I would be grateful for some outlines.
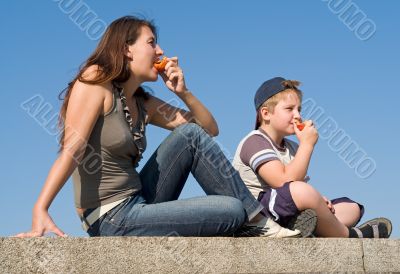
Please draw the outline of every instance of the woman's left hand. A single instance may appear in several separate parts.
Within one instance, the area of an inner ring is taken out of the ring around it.
[[[178,57],[171,57],[169,59],[164,71],[164,72],[160,73],[160,74],[164,81],[166,85],[171,91],[175,93],[179,96],[181,94],[186,92],[187,90],[182,69],[179,67],[178,62]]]

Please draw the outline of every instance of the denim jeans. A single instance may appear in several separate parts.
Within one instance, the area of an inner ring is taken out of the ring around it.
[[[239,175],[225,156],[218,145],[202,128],[195,124],[189,123],[178,127],[163,141],[140,172],[142,190],[129,198],[100,218],[88,231],[90,236],[215,236],[230,235],[240,227],[246,220],[250,220],[263,209],[244,184]],[[190,171],[207,195],[203,197],[177,200],[182,190]],[[91,212],[87,211],[85,216]]]

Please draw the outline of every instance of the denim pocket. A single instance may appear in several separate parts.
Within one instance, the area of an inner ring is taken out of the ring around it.
[[[125,200],[114,208],[110,210],[110,211],[106,213],[104,220],[109,223],[116,224],[120,223],[122,220],[124,216],[124,214],[118,214],[124,211],[125,207],[129,202],[132,198],[132,195]]]

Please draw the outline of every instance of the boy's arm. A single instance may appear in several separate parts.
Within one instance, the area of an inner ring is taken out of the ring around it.
[[[257,174],[273,188],[281,187],[285,183],[291,181],[303,181],[306,175],[314,147],[318,139],[318,133],[312,123],[313,122],[306,121],[306,126],[302,131],[298,130],[296,126],[294,128],[300,143],[296,154],[293,160],[286,166],[281,162],[276,160],[267,162],[258,167]]]
[[[304,181],[307,172],[313,149],[313,145],[309,147],[300,145],[295,157],[292,162],[285,166],[281,161],[277,160],[267,162],[260,166],[257,173],[265,181],[273,188],[277,188],[283,186],[284,183],[291,181]]]

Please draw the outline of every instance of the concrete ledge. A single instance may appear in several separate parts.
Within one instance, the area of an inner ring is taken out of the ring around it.
[[[0,273],[108,273],[112,272],[159,273],[194,273],[198,272],[235,273],[301,272],[400,272],[400,240],[369,240],[347,239],[275,239],[253,238],[193,238],[171,237],[109,237],[105,238],[40,238],[30,239],[0,238]]]

